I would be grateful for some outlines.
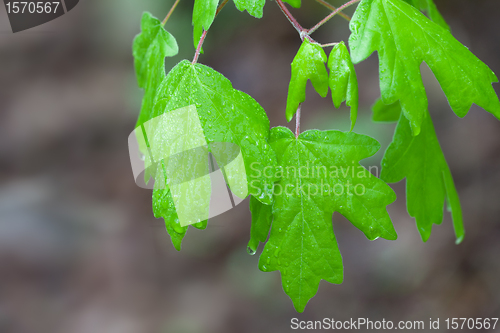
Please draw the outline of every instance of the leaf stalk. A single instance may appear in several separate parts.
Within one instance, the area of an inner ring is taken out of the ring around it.
[[[316,0],[316,1],[324,6],[329,9],[333,11],[335,11],[337,8],[332,5],[324,0]],[[352,18],[348,15],[342,12],[337,13],[348,21],[352,20],[350,19]]]
[[[301,105],[300,103],[297,109],[296,116],[296,129],[295,134],[296,140],[299,136],[300,134],[300,130],[301,112]]]
[[[197,46],[196,52],[192,62],[193,65],[197,63],[199,56],[201,52],[202,46],[206,37],[208,30],[204,30],[200,38],[200,40]],[[227,3],[230,0],[224,0],[218,7],[215,14],[215,17],[218,17],[217,16]]]
[[[180,0],[176,0],[175,2],[169,11],[167,15],[163,21],[162,20],[162,25],[165,26],[165,25],[172,14],[177,6],[179,4]]]
[[[360,2],[362,0],[352,0],[337,8],[331,13],[317,24],[313,27],[307,31],[307,34],[311,34],[317,30],[320,27],[334,16],[338,14],[343,10],[356,3]]]
[[[200,40],[197,46],[196,52],[192,62],[193,65],[197,63],[199,56],[200,55],[202,46],[208,32],[208,30],[204,30],[200,38]]]
[[[276,0],[277,3],[284,15],[285,15],[292,25],[302,37],[303,31],[304,33],[306,29],[305,29],[301,26],[281,0]]]

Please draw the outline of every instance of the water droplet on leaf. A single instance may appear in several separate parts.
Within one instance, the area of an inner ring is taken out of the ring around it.
[[[256,251],[257,250],[252,249],[249,245],[247,248],[247,253],[250,255],[255,255]]]

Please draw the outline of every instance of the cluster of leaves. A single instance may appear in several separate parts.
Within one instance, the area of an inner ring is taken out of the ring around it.
[[[315,294],[322,279],[332,283],[341,283],[343,279],[343,263],[332,226],[332,213],[339,212],[372,240],[380,237],[391,240],[398,238],[386,209],[397,198],[388,184],[406,179],[408,212],[415,220],[424,242],[429,238],[433,224],[440,224],[443,219],[443,208],[446,201],[451,212],[458,244],[464,236],[461,208],[451,173],[435,133],[420,72],[420,64],[425,61],[437,78],[454,112],[460,117],[465,116],[474,102],[500,119],[500,103],[491,85],[497,78],[490,69],[454,38],[432,0],[361,0],[350,23],[349,51],[344,42],[336,43],[328,57],[322,46],[305,37],[291,65],[291,77],[286,105],[286,117],[289,122],[305,100],[305,88],[309,79],[319,95],[325,98],[330,89],[334,106],[338,108],[344,100],[351,109],[351,132],[311,130],[295,134],[285,127],[269,128],[269,121],[264,110],[252,97],[233,88],[231,82],[221,74],[206,66],[183,60],[165,76],[164,57],[176,55],[178,48],[174,37],[165,30],[161,22],[146,12],[142,19],[142,32],[135,39],[133,49],[138,82],[145,92],[137,127],[166,112],[190,105],[196,105],[207,144],[214,142],[230,142],[238,145],[242,153],[249,183],[252,220],[248,250],[254,255],[260,242],[266,243],[258,265],[262,271],[280,271],[284,288],[299,312],[303,311],[307,303]],[[373,138],[353,132],[358,110],[358,87],[354,65],[369,57],[376,50],[379,56],[381,97],[373,107],[373,121],[397,122],[394,138],[383,157],[381,179],[376,178],[360,165],[360,161],[376,153],[381,147]],[[178,250],[188,227],[181,227],[170,192],[163,176],[163,186],[153,189],[153,208],[155,217],[163,217],[174,245]],[[195,0],[193,13],[194,41],[197,46],[203,31],[209,29],[217,13],[218,0]],[[265,0],[234,0],[236,7],[258,18],[262,17]],[[301,0],[283,0],[294,7],[301,7]],[[300,169],[313,172],[305,178]],[[193,226],[205,229],[204,221]],[[363,188],[362,195],[350,189]],[[330,170],[342,170],[331,175]]]

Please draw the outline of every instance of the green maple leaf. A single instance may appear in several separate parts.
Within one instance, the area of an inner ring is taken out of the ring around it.
[[[332,283],[341,283],[343,279],[343,268],[341,255],[336,241],[332,225],[332,214],[336,211],[342,214],[371,240],[381,237],[395,240],[397,236],[385,207],[395,201],[396,197],[391,188],[360,165],[359,161],[376,153],[380,147],[379,143],[370,137],[349,132],[312,130],[304,132],[297,139],[288,128],[278,127],[271,130],[270,142],[278,158],[278,167],[276,171],[280,179],[274,186],[273,218],[270,236],[259,261],[259,268],[264,271],[280,270],[285,292],[290,296],[297,311],[302,312],[310,298],[314,296],[322,279]]]
[[[301,6],[301,0],[283,0],[283,2],[285,2],[289,4],[293,7],[296,8],[300,8]]]
[[[431,20],[438,24],[447,30],[450,30],[450,28],[440,13],[433,1],[434,0],[403,0],[410,4],[427,14]]]
[[[194,65],[187,61],[183,61],[172,69],[158,89],[154,108],[143,113],[139,117],[138,124],[142,125],[166,113],[192,105],[196,106],[196,110],[203,133],[204,143],[209,144],[219,163],[229,162],[229,156],[223,156],[227,151],[222,150],[213,142],[228,142],[235,143],[241,149],[249,186],[247,191],[266,203],[270,204],[272,199],[271,188],[274,180],[263,176],[255,177],[255,170],[260,170],[267,166],[274,166],[276,162],[275,154],[267,142],[269,134],[269,121],[262,107],[248,95],[233,88],[230,81],[209,67],[199,64]],[[153,205],[156,217],[163,217],[175,247],[179,249],[187,228],[181,226],[167,181],[166,172],[158,167],[155,178],[155,189],[153,193]],[[191,164],[195,169],[204,168],[197,162],[192,162],[188,159],[182,159],[177,162],[178,167],[169,165],[172,174],[179,170],[179,178],[185,177],[186,169],[179,164]],[[170,132],[167,128],[162,128],[151,129],[153,139],[160,143],[165,131]],[[209,198],[206,194],[199,199],[201,188],[193,194],[193,205],[196,200],[202,200],[201,205],[205,206]],[[182,132],[185,138],[179,138],[176,142],[181,145],[189,139],[189,128]],[[193,225],[199,228],[206,226],[206,221]],[[171,149],[160,144],[155,144],[163,151]],[[225,177],[234,192],[232,179]],[[183,198],[183,205],[189,205],[189,198]],[[198,146],[194,143],[186,145],[186,149]],[[184,151],[181,146],[175,151]],[[164,184],[159,189],[156,184]],[[208,182],[205,187],[211,188]]]
[[[208,30],[213,22],[215,18],[218,4],[219,0],[195,0],[193,11],[193,17],[192,21],[194,26],[193,35],[194,46],[196,49],[200,40],[203,30]]]
[[[343,101],[346,101],[346,105],[351,107],[351,132],[354,127],[357,117],[359,95],[358,94],[358,83],[354,67],[352,63],[350,55],[343,41],[341,42],[332,49],[328,59],[328,68],[330,69],[329,78],[329,86],[332,92],[332,98],[334,106],[338,109]]]
[[[411,217],[416,219],[417,226],[423,241],[427,241],[430,236],[433,224],[441,224],[443,219],[443,210],[445,199],[447,199],[448,209],[452,214],[457,243],[462,241],[465,234],[463,224],[462,213],[459,199],[450,170],[440,146],[434,129],[431,117],[427,112],[423,121],[420,134],[416,136],[412,135],[409,122],[402,113],[398,102],[385,109],[381,108],[374,109],[375,113],[392,109],[390,116],[382,114],[376,118],[386,120],[393,119],[398,110],[400,115],[394,138],[384,155],[382,163],[381,179],[389,183],[396,183],[406,178],[407,209]]]
[[[257,18],[262,18],[263,14],[263,8],[265,4],[265,0],[234,0],[235,5],[239,11],[242,11],[247,10],[249,14]]]
[[[182,227],[180,223],[170,191],[167,184],[164,185],[168,187],[165,189],[154,189],[153,192],[152,203],[153,201],[153,212],[155,217],[164,219],[166,228],[168,233],[175,248],[179,251],[181,250],[181,243],[188,229],[188,226]]]
[[[401,108],[399,102],[394,103],[389,105],[384,104],[382,100],[378,99],[372,107],[373,115],[372,120],[376,122],[396,122],[399,120],[401,113]]]
[[[153,192],[153,213],[156,218],[164,218],[166,229],[171,238],[173,244],[177,251],[181,251],[181,243],[188,229],[188,226],[181,226],[172,197],[170,190],[165,182],[164,188],[154,189]],[[198,223],[192,224],[196,229],[205,229],[207,225],[207,221],[203,221]]]
[[[256,177],[256,170],[261,170],[267,166],[274,166],[276,162],[275,154],[267,141],[269,134],[269,121],[263,108],[250,96],[233,88],[231,82],[222,75],[211,68],[200,64],[194,64],[184,59],[168,73],[167,77],[158,89],[157,97],[154,109],[141,115],[137,123],[142,124],[165,113],[191,105],[195,105],[207,144],[215,142],[227,142],[237,144],[241,150],[248,182],[248,192],[264,203],[270,204],[272,200],[272,184],[274,180],[261,175]]]
[[[349,41],[353,63],[358,63],[371,55],[374,51],[378,51],[379,59],[380,86],[383,102],[388,105],[399,100],[404,114],[409,121],[414,135],[418,135],[428,107],[428,103],[420,71],[420,65],[424,60],[434,73],[444,92],[453,111],[460,117],[464,117],[474,102],[500,119],[500,102],[491,84],[498,81],[494,73],[465,47],[452,36],[450,32],[430,20],[412,6],[401,0],[363,0],[359,5],[350,24],[351,34]]]
[[[322,97],[326,97],[328,90],[328,74],[325,65],[327,57],[320,45],[312,43],[305,38],[291,65],[292,73],[288,93],[286,111],[286,115],[288,122],[292,119],[300,104],[304,102],[306,97],[306,85],[308,80],[310,80],[314,88]]]
[[[142,32],[134,38],[133,47],[133,54],[135,62],[135,69],[139,87],[144,89],[145,93],[142,104],[141,113],[145,113],[153,109],[153,105],[156,94],[156,90],[165,77],[165,57],[172,57],[178,53],[178,46],[174,37],[164,29],[161,22],[149,13],[144,12],[141,22],[141,28]]]
[[[268,237],[269,232],[272,220],[272,205],[267,205],[263,204],[252,196],[251,195],[250,202],[250,211],[252,215],[252,219],[250,235],[250,240],[247,249],[248,253],[253,255],[256,251],[260,242],[265,243]]]
[[[212,185],[209,175],[209,167],[207,162],[208,152],[200,123],[194,107],[182,108],[152,119],[141,125],[141,131],[137,134],[140,149],[144,152],[148,181],[150,176],[154,176],[153,203],[153,211],[156,218],[163,217],[168,232],[176,249],[180,250],[181,242],[187,230],[187,223],[199,228],[204,228],[208,219]],[[141,140],[141,132],[145,139]]]

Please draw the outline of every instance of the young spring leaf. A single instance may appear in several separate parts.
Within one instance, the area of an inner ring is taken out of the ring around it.
[[[322,97],[326,97],[328,90],[328,74],[325,65],[327,57],[320,45],[311,43],[308,39],[304,39],[302,44],[291,65],[292,73],[288,93],[286,111],[287,122],[291,120],[296,112],[300,104],[305,101],[306,95],[306,85],[308,80],[310,80],[314,88]]]
[[[250,240],[247,247],[248,253],[253,255],[256,251],[260,242],[265,243],[268,237],[269,232],[272,221],[272,205],[267,205],[263,204],[252,196],[251,195],[250,202],[250,210],[252,215],[252,219],[250,235]]]
[[[203,30],[208,30],[213,22],[215,18],[216,13],[219,0],[195,0],[193,11],[193,18],[192,22],[194,27],[193,34],[194,47],[196,48],[200,40]]]
[[[434,0],[403,0],[410,4],[422,11],[426,13],[430,19],[441,26],[447,30],[450,30],[450,28],[440,13],[433,1]]]
[[[277,127],[271,130],[270,142],[278,157],[277,177],[281,177],[274,188],[273,220],[269,239],[259,260],[259,268],[264,271],[280,270],[285,292],[290,296],[297,311],[302,312],[310,298],[314,296],[322,279],[332,283],[341,283],[343,279],[343,266],[332,225],[332,214],[336,211],[342,214],[371,240],[381,237],[392,240],[398,238],[385,207],[395,201],[396,197],[391,188],[360,165],[359,161],[376,153],[380,147],[379,143],[370,137],[349,132],[312,130],[304,132],[296,139],[294,134],[287,128]]]
[[[144,89],[145,93],[142,104],[141,113],[146,113],[153,109],[153,105],[156,94],[156,90],[165,77],[165,57],[170,57],[178,54],[178,46],[174,37],[164,29],[160,21],[149,13],[145,12],[142,17],[141,24],[141,28],[142,32],[134,38],[133,49],[134,63],[139,87]]]
[[[426,95],[420,72],[420,64],[425,61],[437,78],[454,112],[460,117],[464,117],[474,102],[500,119],[500,102],[491,84],[498,81],[494,73],[446,30],[430,20],[412,6],[401,0],[363,0],[359,5],[350,24],[351,34],[349,41],[353,63],[358,63],[370,56],[374,51],[378,51],[380,67],[380,86],[383,102],[388,105],[399,100],[405,116],[409,120],[413,135],[418,135],[428,106]]]
[[[159,87],[154,109],[140,116],[138,123],[143,123],[167,112],[191,105],[195,105],[207,143],[220,142],[234,143],[240,147],[244,162],[248,183],[248,191],[264,203],[270,204],[272,200],[272,185],[275,180],[264,176],[262,170],[267,166],[275,166],[276,158],[274,153],[267,141],[269,134],[269,121],[263,108],[250,96],[233,88],[231,82],[222,75],[209,67],[184,60],[174,67],[168,74],[166,79]]]
[[[263,14],[263,8],[265,4],[265,0],[234,0],[235,5],[239,11],[242,11],[247,10],[249,14],[257,18],[262,18]]]
[[[429,239],[433,224],[441,224],[443,219],[443,210],[445,199],[447,197],[448,209],[452,214],[457,243],[461,242],[465,236],[461,208],[459,199],[452,176],[438,141],[430,115],[426,112],[422,125],[420,134],[416,136],[412,135],[409,122],[402,114],[398,101],[394,104],[389,107],[394,115],[399,108],[400,117],[393,140],[384,155],[382,163],[381,179],[389,183],[397,183],[406,177],[407,208],[410,216],[415,218],[418,229],[424,242]]]
[[[331,90],[333,103],[336,108],[339,108],[342,102],[346,100],[346,105],[351,107],[351,132],[356,122],[358,106],[358,83],[354,67],[352,63],[350,55],[343,41],[342,41],[333,48],[328,59],[328,68],[330,69],[329,78],[329,86]]]

